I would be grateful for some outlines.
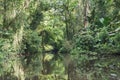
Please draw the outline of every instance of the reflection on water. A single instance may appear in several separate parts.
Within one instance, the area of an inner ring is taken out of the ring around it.
[[[79,79],[82,80],[120,80],[120,57],[118,56],[108,56],[110,57],[106,56],[108,57],[102,57],[96,60],[91,61],[87,61],[84,63],[82,64],[84,65],[78,66],[76,67],[80,70],[79,71],[78,73],[81,75],[78,75],[83,77]]]

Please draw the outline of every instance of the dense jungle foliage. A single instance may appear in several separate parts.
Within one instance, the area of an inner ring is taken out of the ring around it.
[[[120,0],[0,0],[0,80],[120,80]]]

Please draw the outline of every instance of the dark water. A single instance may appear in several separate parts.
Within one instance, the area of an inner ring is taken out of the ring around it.
[[[74,74],[70,75],[71,79],[69,80],[120,80],[120,55],[113,55],[109,56],[99,57],[99,59],[91,60],[86,61],[82,63],[79,64],[81,65],[77,65],[75,69],[77,69],[74,71],[78,74]],[[37,75],[32,75],[32,77],[29,76],[28,79],[26,78],[25,80],[68,80],[68,77],[66,73],[65,75],[65,70],[64,66],[65,67],[63,63],[63,60],[62,62],[59,58],[58,60],[51,60],[51,62],[48,62],[51,64],[49,68],[53,70],[52,71],[50,74],[46,75],[41,75],[43,74]],[[0,76],[0,80],[18,80],[17,78],[12,76],[8,76],[9,74],[1,77]],[[73,72],[72,69],[71,70],[70,68],[71,72]]]
[[[79,72],[82,77],[80,80],[120,80],[120,56],[118,55],[114,55],[116,56],[113,55],[111,56],[105,56],[95,60],[91,61],[86,61],[85,65],[81,66],[78,67],[79,71],[78,74]],[[84,78],[85,77],[87,78]]]

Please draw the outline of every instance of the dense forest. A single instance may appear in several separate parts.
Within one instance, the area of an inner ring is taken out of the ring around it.
[[[0,80],[120,80],[120,0],[0,0]]]

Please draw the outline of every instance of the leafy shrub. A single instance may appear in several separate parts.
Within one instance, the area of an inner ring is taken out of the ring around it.
[[[99,31],[101,32],[97,32],[96,38],[95,38],[97,43],[105,43],[109,41],[109,34],[107,30],[105,29],[107,28],[103,28]]]
[[[29,30],[27,31],[26,31],[23,37],[23,42],[22,47],[21,51],[22,50],[20,54],[22,55],[24,56],[22,56],[25,61],[26,59],[26,63],[29,64],[30,64],[31,61],[36,62],[34,61],[35,59],[34,59],[36,56],[36,59],[40,56],[37,56],[41,54],[41,38],[42,37],[38,36],[38,33],[34,31]],[[35,62],[35,64],[36,64],[36,63]]]
[[[41,41],[41,37],[37,35],[39,34],[38,33],[34,31],[29,30],[27,31],[26,32],[23,38],[23,43],[24,49],[28,51],[32,54],[38,53],[40,49],[41,44],[40,46]]]
[[[14,60],[10,58],[14,56],[9,56],[13,54],[14,50],[12,46],[11,41],[12,40],[8,39],[1,38],[0,41],[0,76],[4,75],[5,74],[11,73],[13,70],[12,65],[13,67],[13,62]]]
[[[94,40],[93,36],[89,35],[91,34],[82,35],[78,34],[75,38],[76,38],[75,41],[75,47],[78,47],[82,49],[83,50],[93,50],[94,48],[93,44],[94,45],[95,44],[95,40]]]

